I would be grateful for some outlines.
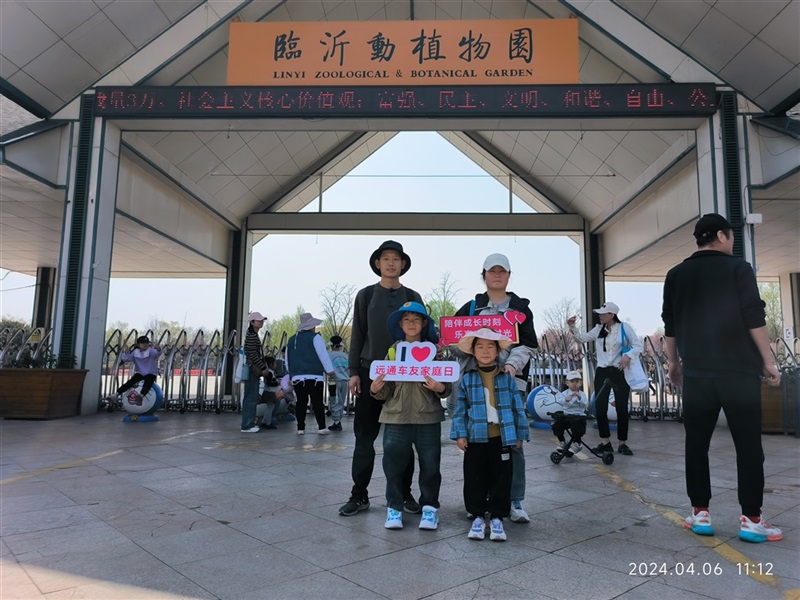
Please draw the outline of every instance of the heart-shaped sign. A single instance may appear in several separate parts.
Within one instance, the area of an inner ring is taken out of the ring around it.
[[[411,355],[415,361],[419,362],[423,362],[430,357],[433,351],[429,347],[425,346],[413,346],[410,350]]]
[[[511,326],[522,323],[526,320],[526,315],[520,311],[510,310],[503,313],[504,318]]]

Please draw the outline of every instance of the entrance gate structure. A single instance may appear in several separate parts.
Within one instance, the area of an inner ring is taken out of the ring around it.
[[[294,87],[290,88],[212,87],[101,87],[85,97],[81,112],[81,135],[77,142],[76,171],[86,178],[83,188],[76,185],[76,196],[67,213],[74,231],[93,232],[101,223],[113,230],[113,207],[94,203],[87,194],[82,203],[78,197],[79,190],[92,187],[113,197],[117,184],[115,170],[107,168],[125,149],[122,132],[142,130],[221,129],[251,130],[311,123],[311,128],[341,130],[342,122],[357,120],[359,128],[348,122],[344,128],[420,129],[434,119],[438,130],[448,128],[448,121],[456,118],[461,129],[466,121],[473,129],[502,128],[551,128],[589,130],[601,128],[603,119],[622,119],[630,129],[652,127],[655,119],[668,128],[693,129],[718,112],[718,94],[713,83],[649,85],[572,85],[388,88]],[[228,274],[225,326],[227,331],[241,330],[249,291],[249,260],[253,234],[315,232],[319,233],[498,234],[554,234],[574,236],[581,244],[582,306],[589,307],[603,303],[603,290],[599,241],[580,214],[559,210],[551,204],[553,211],[534,214],[438,214],[257,212],[250,215],[234,235]],[[69,299],[84,278],[78,264],[70,265],[59,301],[64,307],[57,343],[62,351],[79,341],[69,335],[87,324],[73,315]],[[96,410],[97,399],[92,382],[88,382],[82,410]],[[94,343],[86,331],[84,365],[94,362]],[[80,236],[71,235],[67,256],[81,255]],[[97,320],[96,328],[105,327],[105,318]],[[94,256],[101,254],[93,243]]]

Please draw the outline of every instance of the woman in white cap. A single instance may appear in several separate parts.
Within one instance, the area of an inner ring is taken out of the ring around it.
[[[305,421],[309,398],[318,426],[318,434],[325,435],[331,433],[326,424],[325,409],[323,403],[324,382],[327,376],[334,376],[333,365],[321,335],[314,330],[323,321],[314,317],[309,313],[302,313],[296,334],[287,341],[286,365],[297,399],[296,414],[298,435],[305,434]]]
[[[499,361],[505,371],[515,377],[521,391],[525,391],[530,362],[538,343],[528,299],[520,297],[507,289],[510,280],[511,270],[508,258],[504,254],[492,253],[485,259],[481,276],[486,286],[486,292],[477,294],[473,300],[467,303],[458,310],[455,316],[482,315],[494,315],[513,310],[523,314],[525,318],[518,326],[519,339],[517,343],[501,351]],[[523,506],[526,485],[524,452],[521,446],[512,448],[512,474],[510,520],[517,523],[528,523],[530,519]],[[471,360],[461,360],[462,374],[475,363]],[[448,403],[448,411],[453,415],[454,397]]]
[[[592,311],[598,315],[600,323],[584,334],[575,327],[577,316],[570,317],[566,322],[575,339],[580,342],[596,342],[597,367],[594,378],[594,383],[598,431],[601,441],[594,449],[595,453],[613,452],[613,447],[610,441],[610,431],[607,413],[610,393],[613,386],[616,405],[617,421],[618,452],[629,456],[634,454],[627,444],[629,415],[628,408],[630,389],[624,375],[624,369],[634,360],[638,360],[642,349],[642,344],[632,327],[622,323],[618,317],[619,308],[614,302],[607,302]],[[608,380],[610,385],[604,385]]]
[[[241,433],[257,433],[259,429],[256,416],[259,393],[260,377],[268,373],[268,368],[264,358],[262,345],[258,333],[263,326],[265,318],[259,311],[250,312],[248,317],[249,323],[244,342],[244,351],[250,370],[248,378],[244,380],[244,393],[242,397],[241,419]]]

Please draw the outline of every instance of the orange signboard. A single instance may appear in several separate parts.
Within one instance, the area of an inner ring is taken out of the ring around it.
[[[231,23],[228,59],[228,85],[303,85],[458,85],[561,84],[578,83],[578,28],[576,19],[448,21],[334,22],[285,22]]]

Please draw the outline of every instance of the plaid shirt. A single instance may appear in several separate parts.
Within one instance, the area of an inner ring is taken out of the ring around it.
[[[485,395],[481,377],[477,370],[471,370],[465,373],[459,386],[457,404],[453,415],[450,439],[465,438],[470,442],[488,443],[488,427]],[[515,446],[518,440],[530,440],[529,429],[524,411],[522,395],[513,377],[509,374],[502,371],[494,375],[494,393],[503,446]]]

